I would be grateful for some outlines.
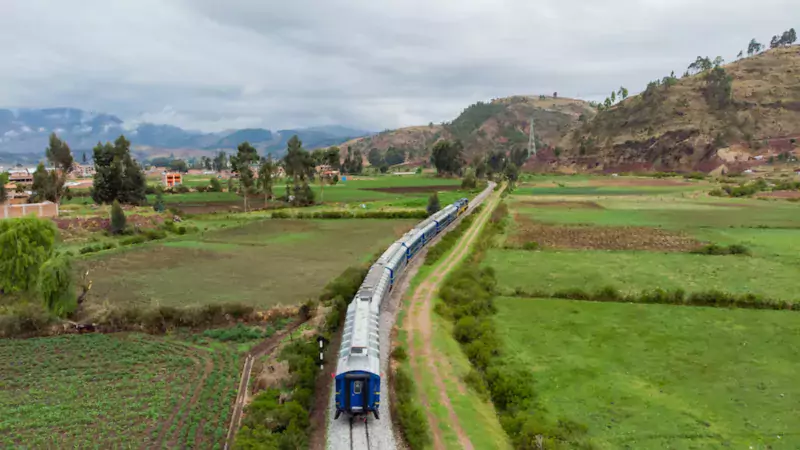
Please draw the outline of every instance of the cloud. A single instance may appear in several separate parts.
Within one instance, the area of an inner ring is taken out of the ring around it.
[[[588,99],[600,99],[622,84],[635,92],[673,70],[680,74],[697,55],[722,56],[731,61],[753,36],[763,42],[800,21],[800,10],[793,0],[764,0],[756,4],[742,0],[612,0],[601,2],[589,0],[471,0],[413,0],[376,2],[368,0],[296,0],[288,2],[193,0],[6,0],[0,7],[0,44],[5,51],[0,63],[0,97],[14,107],[70,106],[115,114],[132,123],[148,121],[207,131],[238,127],[266,127],[274,129],[325,124],[342,124],[377,129],[449,120],[474,101],[515,94],[559,93]]]

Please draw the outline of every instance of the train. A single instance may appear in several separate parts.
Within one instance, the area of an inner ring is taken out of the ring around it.
[[[374,415],[376,420],[380,419],[379,411],[381,390],[380,363],[380,316],[381,306],[390,294],[395,284],[407,266],[428,243],[468,210],[469,202],[468,198],[461,198],[432,215],[417,225],[392,244],[388,248],[369,269],[354,298],[348,306],[334,379],[335,387],[335,411],[334,420],[338,419],[343,413],[351,417]]]

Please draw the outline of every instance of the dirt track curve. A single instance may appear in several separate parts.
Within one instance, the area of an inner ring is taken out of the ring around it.
[[[458,388],[459,392],[465,392],[465,388],[446,362],[444,357],[439,353],[432,343],[433,327],[431,313],[432,305],[441,284],[449,273],[466,257],[499,200],[502,189],[491,194],[484,208],[452,252],[445,260],[439,263],[435,270],[422,281],[413,294],[404,326],[408,336],[410,362],[415,378],[420,379],[425,371],[429,371],[439,392],[438,402],[445,407],[448,413],[449,425],[458,437],[460,447],[464,449],[474,449],[473,445],[466,434],[453,408],[447,393],[444,379],[451,380]],[[433,436],[435,449],[446,449],[437,419],[431,408],[436,399],[429,399],[422,395],[422,400],[426,407],[426,413]],[[481,201],[475,201],[470,207],[474,207]]]

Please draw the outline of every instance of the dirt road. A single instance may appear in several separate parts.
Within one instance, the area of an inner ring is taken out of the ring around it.
[[[490,195],[485,207],[446,259],[439,263],[433,272],[424,279],[413,293],[408,316],[403,326],[408,334],[410,364],[415,378],[420,379],[427,372],[433,379],[439,394],[437,398],[427,398],[422,396],[433,437],[435,449],[446,449],[437,418],[432,411],[433,404],[437,402],[446,408],[448,415],[448,423],[458,437],[460,447],[466,449],[474,448],[453,408],[447,393],[444,380],[451,380],[461,393],[466,389],[447,363],[437,364],[445,361],[445,357],[439,353],[432,343],[433,328],[431,313],[433,301],[441,284],[449,273],[466,257],[499,200],[501,189]],[[481,199],[479,198],[471,204],[471,208],[480,203]]]

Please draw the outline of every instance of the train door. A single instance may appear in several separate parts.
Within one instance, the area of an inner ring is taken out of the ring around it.
[[[362,378],[363,379],[356,379],[350,380],[350,408],[353,413],[363,412],[365,409],[365,402],[367,390],[367,385],[366,380]]]

